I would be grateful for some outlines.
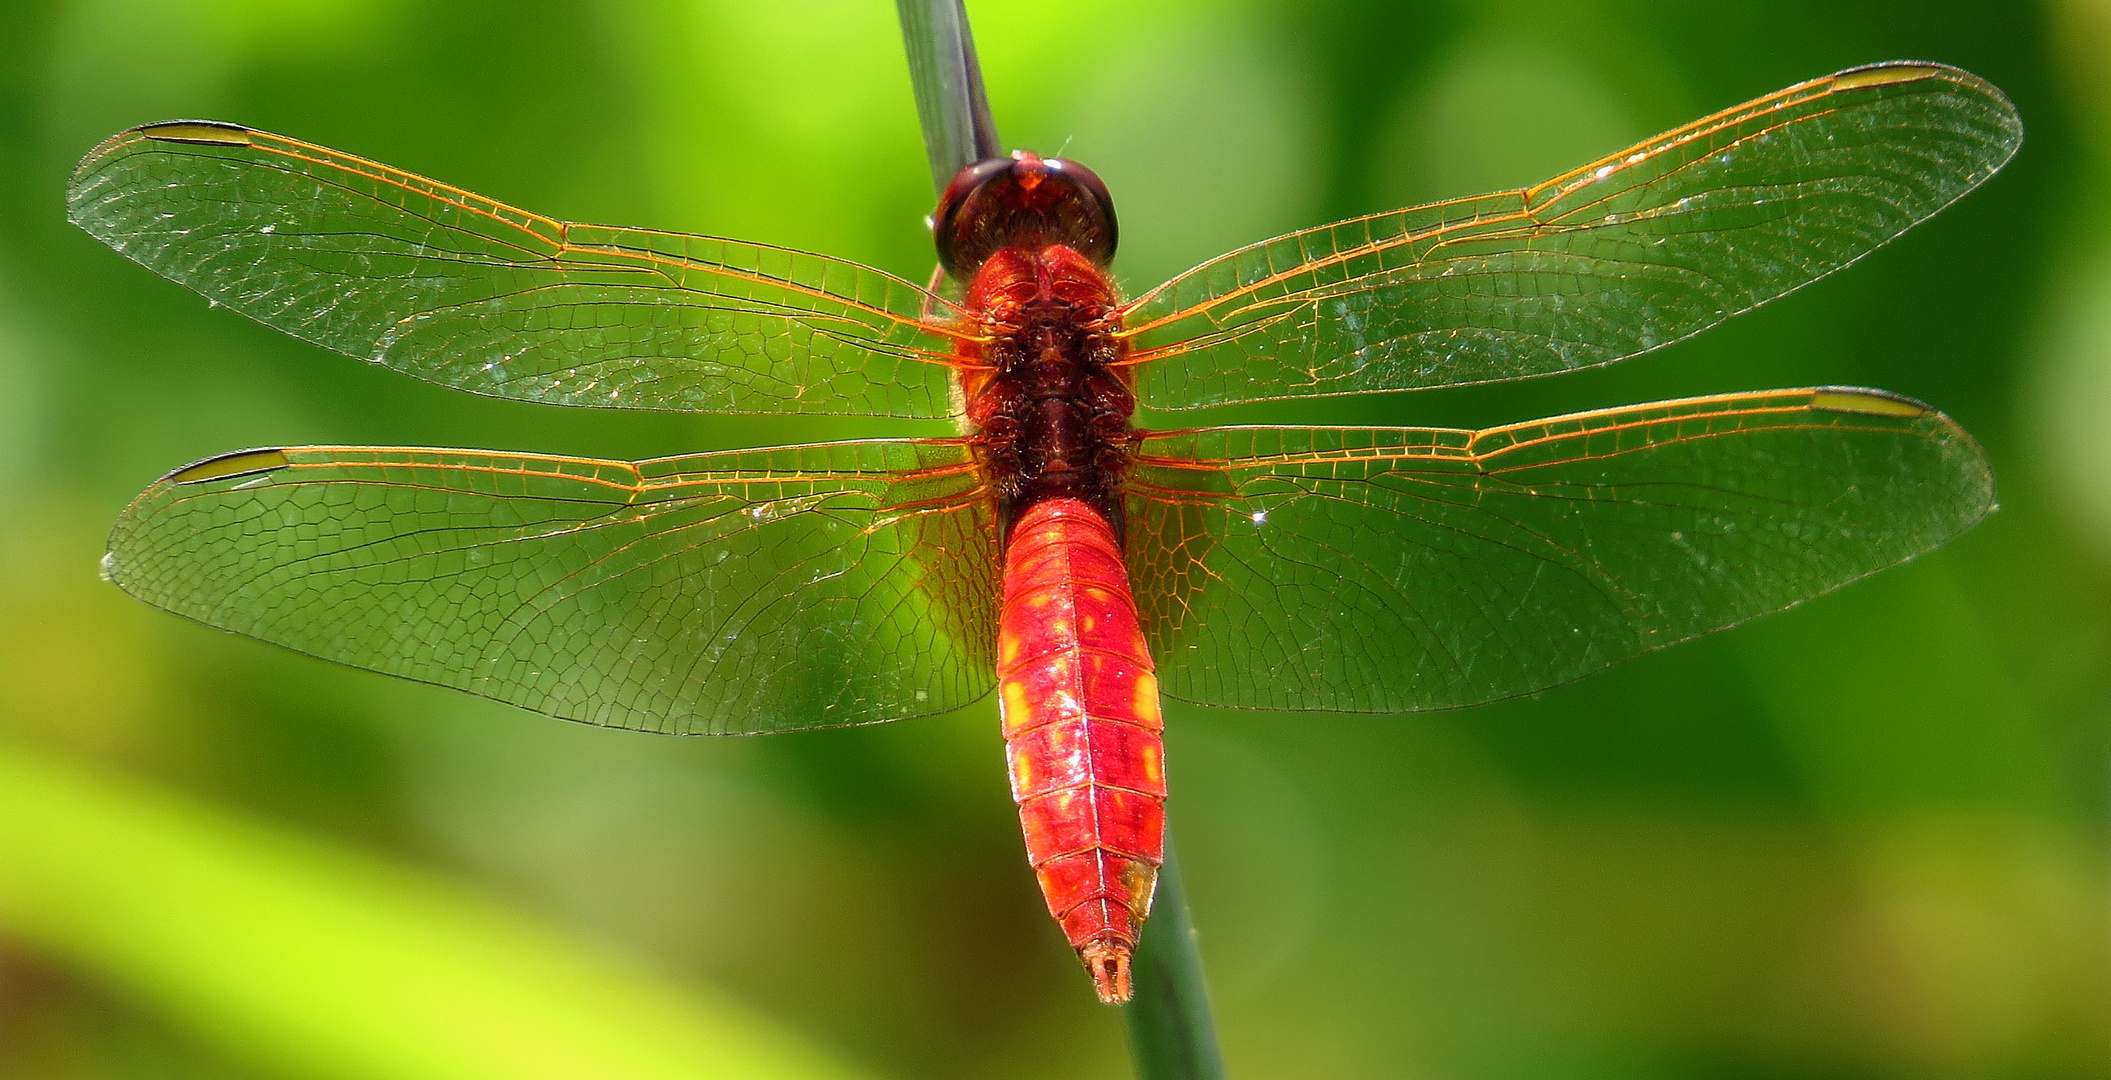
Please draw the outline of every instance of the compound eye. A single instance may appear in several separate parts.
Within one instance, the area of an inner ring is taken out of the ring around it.
[[[1008,246],[1066,245],[1102,267],[1113,257],[1116,235],[1113,208],[1104,183],[1087,167],[1061,159],[1045,159],[1021,150],[1008,159],[990,159],[962,169],[948,185],[933,215],[934,240],[941,263],[953,277],[966,281],[991,255]]]
[[[959,171],[942,194],[932,217],[934,240],[941,264],[955,277],[965,279],[995,250],[986,240],[989,198],[976,199],[995,179],[1011,173],[1015,163],[1009,157],[981,161]],[[972,201],[976,204],[963,219],[962,213]]]
[[[1095,172],[1082,164],[1065,159],[1046,159],[1045,163],[1052,171],[1070,179],[1076,186],[1096,207],[1095,222],[1098,242],[1092,245],[1098,250],[1087,250],[1081,245],[1078,250],[1103,266],[1112,261],[1118,242],[1118,225],[1111,197],[1105,184]]]

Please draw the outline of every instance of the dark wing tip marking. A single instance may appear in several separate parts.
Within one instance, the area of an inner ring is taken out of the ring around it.
[[[268,473],[288,466],[290,462],[282,449],[264,449],[233,452],[206,459],[175,471],[166,478],[167,482],[180,485]]]
[[[1821,411],[1895,417],[1910,419],[1919,417],[1935,411],[1932,406],[1906,396],[1882,390],[1857,387],[1821,387],[1813,390],[1810,408]]]
[[[253,141],[254,131],[241,126],[217,121],[195,120],[180,120],[150,124],[131,129],[133,133],[161,141],[223,145],[250,145]]]

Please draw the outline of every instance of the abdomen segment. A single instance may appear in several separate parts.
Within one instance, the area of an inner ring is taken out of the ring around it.
[[[1165,785],[1157,681],[1139,629],[1117,538],[1101,514],[1081,500],[1058,498],[1035,503],[1017,520],[1006,556],[997,674],[1011,780],[1029,853],[1051,912],[1091,973],[1102,1001],[1123,1002],[1130,994],[1129,959],[1149,908],[1163,849]]]

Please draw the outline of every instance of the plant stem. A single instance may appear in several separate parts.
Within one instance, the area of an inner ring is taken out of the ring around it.
[[[936,190],[942,193],[956,172],[979,161],[1003,156],[984,88],[978,60],[962,0],[896,0],[914,92]]]
[[[1122,1010],[1138,1080],[1223,1080],[1224,1071],[1202,972],[1197,935],[1188,904],[1172,837],[1168,829],[1152,915],[1135,954],[1132,973],[1134,997]]]
[[[1224,1072],[1202,974],[1196,934],[1169,830],[1150,922],[1132,962],[1133,998],[1122,1010],[1138,1080],[1222,1080]],[[896,0],[935,188],[942,192],[958,169],[1001,154],[962,0]]]

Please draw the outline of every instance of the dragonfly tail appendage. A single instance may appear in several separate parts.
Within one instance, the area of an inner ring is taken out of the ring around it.
[[[1117,538],[1105,518],[1083,501],[1058,497],[1032,505],[1018,521],[1007,553],[999,641],[1000,702],[1012,783],[1029,855],[1050,909],[1088,969],[1103,1002],[1118,1003],[1130,998],[1129,961],[1149,908],[1163,854],[1165,782],[1157,681],[1140,631]]]

